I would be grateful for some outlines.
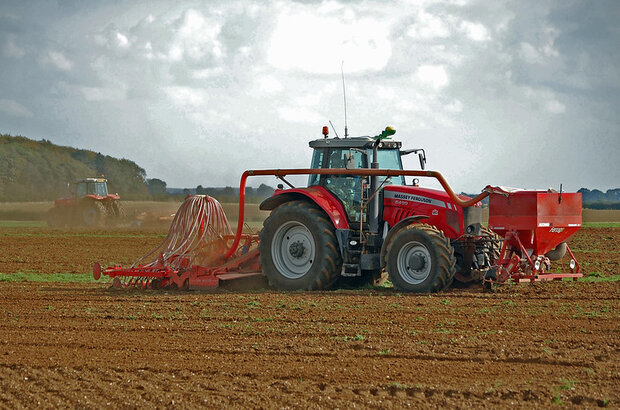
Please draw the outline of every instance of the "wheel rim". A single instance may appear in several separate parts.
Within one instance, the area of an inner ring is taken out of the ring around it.
[[[285,277],[289,279],[297,279],[303,276],[309,271],[312,266],[315,256],[316,249],[313,236],[306,226],[296,221],[290,221],[279,227],[274,236],[271,248],[272,258],[276,269]]]
[[[428,249],[422,244],[418,242],[409,242],[399,250],[397,257],[397,264],[399,272],[403,280],[409,284],[415,285],[424,282],[429,276],[432,269],[431,255]]]

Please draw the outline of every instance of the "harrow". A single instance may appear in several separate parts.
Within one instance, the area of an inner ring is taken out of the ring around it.
[[[212,288],[220,286],[221,281],[261,276],[258,260],[258,235],[244,234],[239,237],[243,245],[228,257],[224,256],[235,237],[220,203],[214,198],[204,195],[195,195],[187,198],[176,213],[168,233],[164,240],[152,251],[138,260],[130,267],[125,269],[115,264],[102,272],[98,262],[94,267],[94,276],[97,280],[102,273],[113,278],[113,286],[117,288],[127,287],[187,289],[191,287]]]

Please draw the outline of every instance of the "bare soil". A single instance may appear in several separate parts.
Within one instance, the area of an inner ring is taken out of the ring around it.
[[[270,290],[250,292],[174,292],[109,289],[106,284],[0,282],[0,407],[168,407],[193,408],[198,406],[247,408],[264,407],[460,407],[620,407],[620,282],[557,282],[505,286],[493,293],[485,293],[480,286],[450,290],[433,296],[400,294],[390,289],[372,289],[282,293]],[[0,272],[68,272],[89,274],[93,261],[128,264],[161,242],[161,233],[133,231],[99,232],[4,228],[0,230]],[[603,277],[620,274],[619,228],[584,228],[574,238],[571,245],[586,272],[594,272]]]

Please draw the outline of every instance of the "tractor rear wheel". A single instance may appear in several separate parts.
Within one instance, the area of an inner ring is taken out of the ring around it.
[[[502,244],[502,237],[497,234],[488,227],[481,227],[481,236],[485,237],[488,239],[490,239],[488,247],[488,253],[489,265],[492,267],[499,258],[501,252]]]
[[[485,259],[489,265],[480,266],[479,269],[474,269],[474,266],[465,266],[465,261],[464,252],[467,248],[467,243],[464,241],[456,241],[454,244],[455,252],[455,256],[457,260],[456,271],[454,278],[457,282],[466,285],[470,284],[474,282],[478,283],[483,279],[485,270],[494,265],[499,258],[501,249],[502,238],[489,228],[482,226],[480,236],[482,240],[483,247],[480,246],[480,241],[476,241],[478,244],[471,242],[468,245],[472,247],[471,252],[476,252],[473,256],[474,260],[477,258],[477,254],[481,252],[485,255]]]
[[[402,291],[423,293],[438,292],[450,286],[452,282],[455,271],[456,260],[453,249],[449,241],[441,231],[432,226],[424,224],[415,224],[407,227],[398,232],[391,243],[387,255],[387,269],[394,287]]]
[[[271,285],[281,290],[313,290],[330,288],[339,277],[342,265],[342,261],[335,233],[335,228],[324,212],[314,204],[304,201],[291,201],[277,207],[265,221],[260,236],[259,250],[261,263],[265,274]]]
[[[97,201],[91,201],[82,204],[81,208],[81,212],[82,222],[84,226],[89,227],[99,227],[104,223],[105,217],[107,213],[105,207],[101,202]]]

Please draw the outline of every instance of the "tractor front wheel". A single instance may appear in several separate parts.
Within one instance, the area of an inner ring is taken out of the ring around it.
[[[122,221],[125,217],[125,212],[124,208],[120,202],[119,200],[114,200],[111,204],[111,208],[113,216],[118,220],[116,221]]]
[[[260,259],[264,272],[271,285],[281,290],[313,290],[330,288],[338,278],[341,272],[342,262],[333,224],[324,212],[314,204],[304,201],[291,201],[277,207],[265,221],[263,229],[260,234],[260,241],[259,245]]]
[[[402,291],[425,293],[441,291],[451,285],[454,276],[456,262],[453,249],[449,241],[441,231],[429,225],[421,224],[414,224],[398,232],[391,243],[387,256],[387,269],[394,287]]]

